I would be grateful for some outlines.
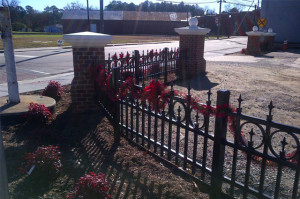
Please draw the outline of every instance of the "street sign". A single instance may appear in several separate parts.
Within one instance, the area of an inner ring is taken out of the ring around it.
[[[267,25],[267,20],[264,18],[260,18],[257,23],[259,27],[263,28],[264,27]]]
[[[62,46],[64,42],[61,40],[57,40],[57,44],[58,46]]]

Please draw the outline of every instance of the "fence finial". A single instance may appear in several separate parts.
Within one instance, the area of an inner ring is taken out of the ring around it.
[[[211,101],[211,97],[212,93],[211,94],[211,89],[210,87],[207,93],[208,97],[208,101]]]
[[[269,112],[269,116],[273,115],[272,114],[272,109],[276,107],[274,106],[272,101],[271,99],[269,106],[268,104]]]
[[[241,108],[241,104],[243,100],[241,96],[241,93],[238,99],[239,104],[238,106],[239,110]]]
[[[285,157],[285,146],[289,143],[286,142],[286,138],[285,136],[281,142],[282,148],[282,149],[280,153],[280,158],[284,159]]]

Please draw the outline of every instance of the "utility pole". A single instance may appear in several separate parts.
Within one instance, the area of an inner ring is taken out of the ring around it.
[[[260,0],[258,0],[258,10],[260,6]]]
[[[1,35],[2,38],[4,50],[5,61],[7,77],[7,84],[8,88],[9,102],[12,103],[16,104],[20,102],[20,98],[18,85],[16,71],[14,52],[12,37],[12,32],[10,15],[8,7],[0,7],[0,21],[2,36]]]
[[[87,13],[88,27],[88,31],[90,31],[90,23],[89,10],[89,5],[88,0],[87,1]]]
[[[217,38],[218,40],[220,35],[221,21],[221,15],[222,5],[222,1],[226,2],[223,0],[221,0],[217,3],[219,3],[219,10],[218,25]]]
[[[103,10],[103,0],[100,0],[100,33],[104,33],[104,18],[103,13],[104,15]]]

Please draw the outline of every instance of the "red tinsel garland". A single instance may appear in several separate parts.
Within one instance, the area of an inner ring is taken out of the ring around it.
[[[170,90],[167,89],[165,85],[158,81],[152,80],[149,86],[144,88],[142,95],[142,101],[148,101],[150,105],[153,110],[158,111],[165,108],[166,105],[170,100],[171,95]]]
[[[127,93],[131,93],[131,95],[135,98],[140,98],[140,92],[135,88],[136,80],[136,79],[130,76],[122,83],[122,84],[119,90],[118,95],[118,99],[123,99],[129,94]]]

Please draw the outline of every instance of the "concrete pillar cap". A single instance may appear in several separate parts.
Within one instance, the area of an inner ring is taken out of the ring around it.
[[[273,32],[265,32],[261,35],[266,36],[275,36],[277,34]]]
[[[250,31],[245,33],[249,36],[262,36],[263,32],[257,31]]]
[[[86,31],[88,32],[81,32],[68,34],[64,34],[63,37],[63,38],[66,42],[71,43],[72,47],[103,47],[107,44],[110,43],[113,38],[111,35],[98,33],[90,32]]]

